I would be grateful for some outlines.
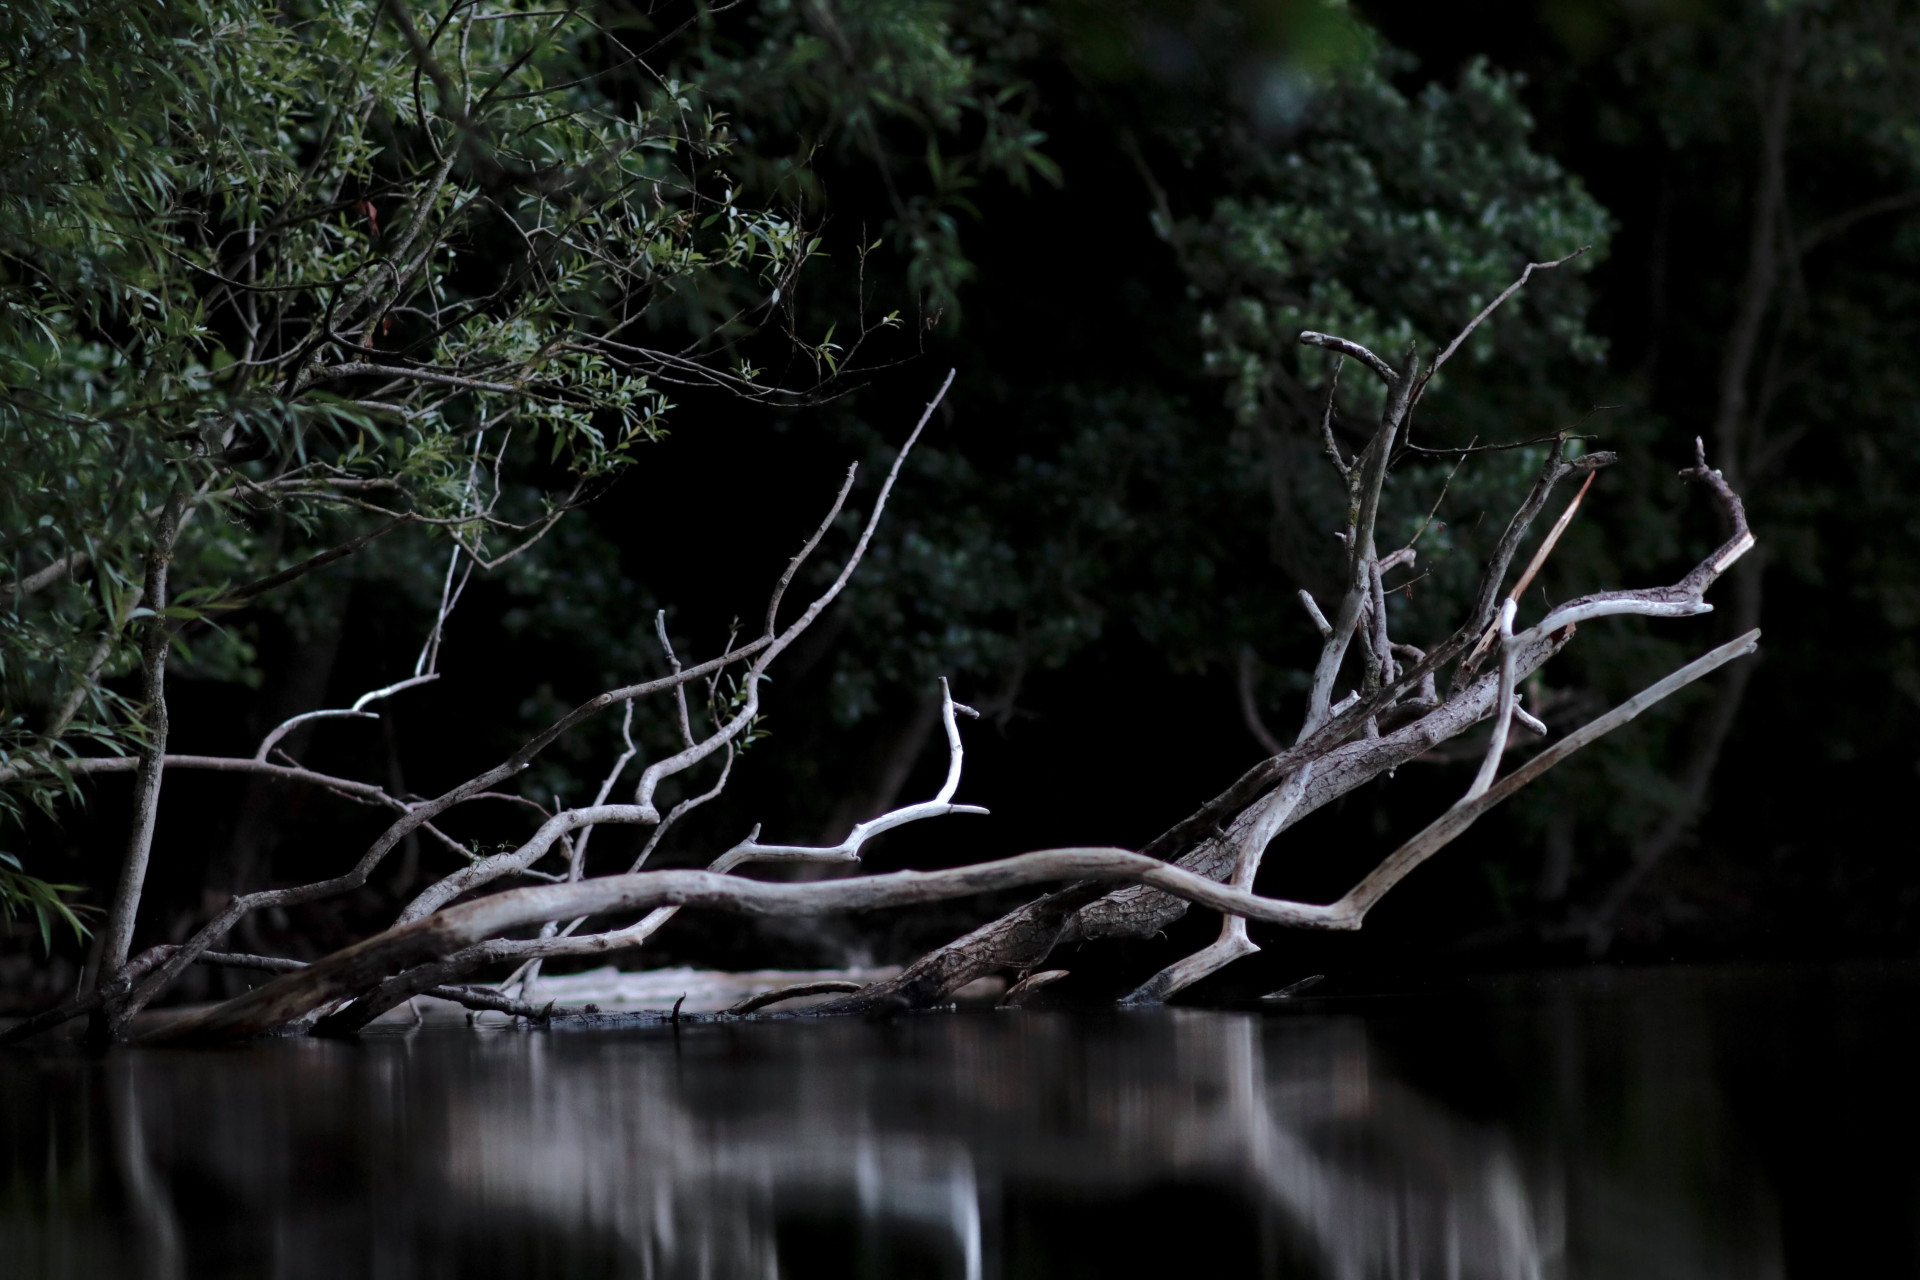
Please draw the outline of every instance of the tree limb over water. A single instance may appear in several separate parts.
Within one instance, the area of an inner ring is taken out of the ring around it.
[[[252,759],[217,766],[336,788],[399,816],[344,875],[306,885],[242,895],[164,958],[146,954],[112,974],[92,1006],[77,1000],[0,1037],[17,1040],[106,1003],[118,1028],[218,946],[244,915],[354,891],[404,838],[459,805],[489,797],[563,733],[603,710],[654,694],[674,695],[682,747],[641,770],[630,798],[615,803],[612,792],[633,754],[631,738],[591,804],[554,812],[518,847],[468,861],[415,897],[389,929],[146,1036],[147,1043],[233,1039],[296,1028],[349,1035],[416,994],[474,989],[455,985],[490,965],[520,964],[516,977],[544,958],[633,949],[683,906],[774,917],[916,905],[1035,884],[1067,885],[928,954],[899,974],[821,1007],[821,1013],[928,1007],[979,976],[1032,972],[1062,940],[1151,934],[1195,903],[1223,914],[1219,940],[1140,985],[1128,1003],[1160,1002],[1254,950],[1246,921],[1309,929],[1355,930],[1386,893],[1495,806],[1559,762],[1672,693],[1756,648],[1753,629],[1669,675],[1501,777],[1514,720],[1538,725],[1518,704],[1519,683],[1571,642],[1579,622],[1617,614],[1678,619],[1711,612],[1705,592],[1754,545],[1741,500],[1696,442],[1694,464],[1680,474],[1710,491],[1730,527],[1728,539],[1671,586],[1596,592],[1553,608],[1531,627],[1516,627],[1520,597],[1587,491],[1583,487],[1512,589],[1507,576],[1527,534],[1561,480],[1592,475],[1615,460],[1609,453],[1566,456],[1569,434],[1554,436],[1533,484],[1490,555],[1464,618],[1452,633],[1424,649],[1394,638],[1383,575],[1416,558],[1415,541],[1383,552],[1376,542],[1382,489],[1409,419],[1437,367],[1492,310],[1488,306],[1426,367],[1412,348],[1395,364],[1348,340],[1308,332],[1301,341],[1362,364],[1382,382],[1384,408],[1368,444],[1349,462],[1329,451],[1347,495],[1339,599],[1330,611],[1304,597],[1323,640],[1296,738],[1141,851],[1092,846],[1049,850],[969,866],[807,883],[767,883],[729,874],[750,861],[857,862],[868,838],[919,819],[985,811],[955,802],[964,758],[957,716],[972,714],[941,687],[950,768],[936,796],[861,824],[833,847],[762,844],[756,831],[704,870],[644,870],[659,832],[725,787],[734,753],[753,731],[766,671],[843,591],[862,560],[905,459],[953,380],[950,373],[903,444],[840,573],[791,623],[778,623],[785,591],[837,520],[851,490],[854,472],[773,588],[760,635],[706,662],[682,668],[661,631],[672,675],[603,693],[564,716],[501,763],[432,800],[407,801],[378,788],[274,765],[265,759],[277,728]],[[1292,903],[1252,892],[1269,844],[1308,813],[1491,719],[1494,731],[1465,795],[1334,903]],[[656,834],[626,874],[585,876],[583,847],[596,825],[651,826]],[[712,788],[662,813],[659,786],[712,760],[723,766]],[[703,679],[717,712],[703,737],[686,714],[685,686]],[[639,916],[612,931],[578,933],[590,919]],[[720,677],[737,669],[732,702],[716,698]],[[428,643],[432,648],[458,593],[449,592]],[[501,881],[531,877],[553,883],[501,890]],[[1500,302],[1552,263],[1534,263]],[[502,996],[491,1008],[529,1009]],[[563,871],[538,870],[559,856]]]

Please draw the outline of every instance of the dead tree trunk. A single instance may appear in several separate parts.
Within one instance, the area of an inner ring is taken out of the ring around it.
[[[1327,430],[1325,451],[1349,491],[1346,592],[1331,622],[1307,592],[1301,598],[1325,641],[1311,684],[1306,718],[1293,748],[1276,754],[1143,850],[1189,871],[1249,889],[1266,845],[1281,832],[1323,805],[1494,715],[1501,723],[1477,786],[1483,789],[1505,746],[1507,716],[1524,713],[1513,700],[1513,688],[1569,640],[1576,622],[1612,612],[1681,617],[1710,610],[1701,596],[1754,545],[1739,498],[1696,446],[1696,466],[1682,474],[1711,488],[1731,526],[1729,540],[1678,584],[1653,591],[1601,593],[1563,606],[1525,634],[1545,640],[1527,645],[1510,636],[1513,609],[1567,523],[1564,515],[1501,603],[1508,570],[1522,538],[1560,480],[1611,463],[1604,453],[1565,461],[1556,443],[1532,491],[1512,520],[1488,564],[1465,625],[1429,652],[1391,642],[1382,579],[1392,566],[1413,560],[1412,546],[1382,557],[1372,540],[1385,461],[1406,414],[1436,370],[1487,315],[1526,281],[1526,274],[1443,349],[1423,379],[1411,352],[1401,369],[1344,340],[1309,332],[1300,340],[1358,360],[1386,385],[1386,410],[1362,455],[1348,461]],[[986,924],[915,962],[897,977],[829,1007],[852,1012],[894,1003],[918,1007],[940,1001],[960,986],[993,972],[1024,973],[1038,967],[1062,943],[1113,937],[1152,937],[1187,910],[1188,902],[1142,885],[1117,891],[1089,883],[1058,891]],[[1127,998],[1135,1003],[1162,1000],[1256,948],[1241,921],[1229,916],[1216,943],[1156,975]],[[1361,687],[1336,707],[1328,704],[1355,632],[1361,633]],[[1498,637],[1504,654],[1502,675],[1473,678],[1474,669]],[[1455,662],[1455,690],[1444,702],[1435,691],[1435,673]],[[1758,632],[1744,615],[1741,644]]]
[[[867,910],[1048,883],[1063,886],[929,954],[898,975],[824,1007],[842,1012],[931,1005],[980,975],[1033,971],[1062,940],[1151,934],[1195,902],[1223,914],[1220,939],[1145,982],[1128,1000],[1161,1001],[1254,949],[1246,921],[1313,929],[1356,930],[1381,897],[1500,802],[1568,756],[1677,690],[1753,650],[1759,634],[1750,629],[1552,744],[1503,778],[1499,771],[1516,724],[1547,734],[1519,703],[1519,683],[1571,642],[1580,623],[1611,614],[1683,619],[1712,611],[1705,592],[1754,545],[1740,499],[1696,441],[1695,463],[1681,474],[1710,492],[1730,526],[1728,539],[1671,586],[1601,591],[1552,608],[1531,626],[1517,627],[1518,602],[1577,506],[1578,495],[1516,577],[1512,561],[1558,485],[1613,463],[1608,453],[1568,457],[1566,435],[1554,438],[1533,485],[1497,542],[1460,626],[1423,650],[1394,637],[1386,576],[1414,562],[1413,544],[1382,552],[1376,537],[1383,485],[1407,419],[1434,376],[1482,321],[1540,270],[1560,263],[1533,264],[1425,366],[1412,349],[1396,365],[1344,338],[1307,332],[1301,342],[1362,366],[1384,385],[1384,412],[1366,448],[1347,459],[1328,435],[1328,455],[1348,494],[1337,600],[1329,613],[1306,591],[1301,602],[1323,638],[1295,740],[1143,849],[1064,848],[948,870],[776,884],[730,874],[754,861],[854,863],[872,836],[922,819],[985,811],[956,802],[964,755],[958,717],[973,714],[942,685],[939,707],[950,755],[946,779],[934,797],[858,823],[840,843],[823,847],[762,844],[757,829],[704,871],[647,871],[645,862],[664,830],[725,787],[737,742],[757,717],[763,673],[842,591],[865,551],[904,458],[940,397],[931,402],[882,487],[848,560],[830,586],[790,623],[779,622],[783,592],[835,522],[853,479],[775,586],[760,635],[709,661],[683,668],[661,634],[671,676],[602,693],[556,723],[504,762],[431,801],[407,801],[372,785],[267,761],[265,748],[290,726],[279,727],[250,761],[165,756],[164,766],[223,769],[333,790],[390,808],[397,819],[346,874],[316,884],[243,895],[151,971],[123,1003],[131,1011],[165,990],[186,966],[204,959],[246,912],[352,891],[411,832],[447,839],[433,824],[447,810],[490,793],[565,731],[604,709],[668,693],[683,747],[641,769],[629,799],[612,795],[635,751],[615,759],[592,804],[555,812],[515,848],[470,860],[417,895],[390,929],[170,1027],[154,1039],[228,1039],[299,1027],[347,1035],[420,991],[474,991],[455,983],[493,967],[524,975],[546,957],[613,954],[640,945],[684,906],[772,916]],[[1308,813],[1488,720],[1494,732],[1467,793],[1334,903],[1265,899],[1251,890],[1266,847]],[[626,873],[585,875],[584,843],[599,824],[646,825],[654,834]],[[737,667],[740,702],[699,733],[688,713],[685,686]],[[717,763],[713,786],[663,813],[655,800],[664,779]],[[502,890],[502,882],[531,875],[554,883]],[[31,1024],[36,1031],[60,1019],[58,1011]],[[79,761],[82,773],[118,767]],[[362,698],[387,696],[423,677]],[[603,917],[617,926],[581,931]]]

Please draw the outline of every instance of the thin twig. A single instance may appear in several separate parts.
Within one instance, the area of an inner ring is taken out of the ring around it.
[[[1427,385],[1476,328],[1527,283],[1534,271],[1557,268],[1587,253],[1592,245],[1579,248],[1555,261],[1528,263],[1519,278],[1491,301],[1469,322],[1437,356],[1415,388],[1413,399],[1417,402]]]

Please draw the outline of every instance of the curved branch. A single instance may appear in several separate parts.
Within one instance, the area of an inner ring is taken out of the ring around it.
[[[1477,799],[1488,791],[1496,777],[1509,737],[1516,700],[1516,682],[1515,640],[1512,625],[1517,606],[1514,600],[1509,599],[1503,603],[1497,623],[1497,632],[1501,648],[1501,659],[1494,728],[1485,757],[1465,797],[1469,801]]]
[[[1388,362],[1362,345],[1351,340],[1315,331],[1302,331],[1298,340],[1301,344],[1315,346],[1361,362],[1391,387],[1397,380],[1397,373]]]
[[[262,741],[252,758],[259,762],[265,762],[272,748],[301,725],[322,720],[353,718],[379,720],[378,713],[353,709],[337,708],[311,711],[295,715],[277,725]]]
[[[1756,544],[1747,522],[1743,503],[1719,471],[1707,466],[1702,439],[1696,437],[1696,465],[1679,473],[1684,479],[1704,484],[1712,491],[1731,527],[1728,539],[1677,583],[1667,587],[1594,593],[1557,607],[1531,631],[1551,631],[1596,617],[1623,614],[1662,617],[1687,617],[1712,611],[1703,598],[1706,591]]]
[[[1147,883],[1188,900],[1265,922],[1310,928],[1346,929],[1356,927],[1329,907],[1267,899],[1205,879],[1142,854],[1105,847],[1051,850],[931,873],[910,871],[821,882],[771,883],[695,870],[664,870],[508,891],[440,912],[367,939],[213,1009],[191,1014],[141,1039],[148,1044],[230,1039],[260,1034],[338,1000],[355,996],[394,972],[494,939],[508,931],[577,916],[646,911],[662,906],[696,906],[769,917],[860,911],[943,900],[1064,879]]]
[[[854,826],[845,839],[833,847],[761,845],[750,837],[723,855],[709,869],[718,872],[725,872],[746,861],[788,856],[820,861],[858,861],[863,844],[881,833],[916,821],[953,814],[986,815],[990,812],[983,807],[950,803],[960,783],[964,754],[955,713],[977,718],[978,711],[953,701],[947,678],[941,677],[942,715],[950,752],[949,768],[942,786],[933,799],[889,812]]]
[[[505,877],[528,869],[547,855],[555,844],[572,831],[604,823],[654,825],[661,819],[653,805],[615,805],[601,804],[563,811],[546,820],[531,838],[514,850],[483,858],[439,880],[416,896],[400,913],[395,923],[402,925],[421,919],[466,893]]]
[[[1553,745],[1478,795],[1471,793],[1393,853],[1332,907],[1356,929],[1365,915],[1385,894],[1434,853],[1468,829],[1479,817],[1579,749],[1628,722],[1659,701],[1735,659],[1755,651],[1761,633],[1756,628],[1683,667]]]
[[[672,905],[656,908],[636,923],[607,933],[572,936],[587,917],[576,917],[561,931],[545,927],[537,939],[491,941],[388,980],[382,986],[325,1020],[330,1035],[356,1031],[388,1008],[433,986],[461,977],[495,961],[518,960],[526,962],[502,986],[536,973],[543,959],[561,955],[604,954],[640,946],[680,910]],[[950,749],[948,776],[933,800],[905,807],[860,824],[838,846],[768,846],[757,842],[758,829],[706,867],[710,873],[725,874],[753,862],[857,862],[865,842],[877,834],[915,821],[954,813],[987,814],[985,808],[950,803],[960,782],[964,753],[955,716],[956,712],[978,717],[974,709],[955,703],[943,677],[943,713]],[[684,810],[714,797],[725,784],[725,773],[710,792],[683,802],[663,821],[628,873],[638,873],[662,831]],[[544,845],[532,858],[512,854],[485,877],[491,881],[516,871],[524,872],[546,850]],[[418,914],[411,906],[402,921]]]

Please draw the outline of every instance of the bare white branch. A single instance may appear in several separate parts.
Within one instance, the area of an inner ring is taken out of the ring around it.
[[[1589,472],[1586,480],[1552,527],[1508,595],[1508,601],[1517,603],[1548,558],[1579,508],[1597,473]],[[1467,665],[1470,669],[1477,664],[1494,640],[1497,628],[1490,625],[1467,658]]]
[[[950,803],[960,781],[964,755],[955,712],[977,715],[971,708],[964,708],[953,701],[947,679],[941,678],[942,718],[949,746],[949,766],[945,781],[933,799],[895,810],[856,825],[838,845],[821,847],[809,846],[764,845],[752,839],[742,841],[709,868],[723,873],[742,861],[786,857],[802,857],[811,861],[857,861],[864,843],[879,834],[916,821],[953,814],[987,815],[989,811],[983,807]]]
[[[1512,626],[1517,606],[1511,598],[1503,602],[1497,624],[1502,651],[1500,677],[1493,733],[1481,766],[1465,797],[1468,802],[1484,795],[1492,785],[1505,751],[1516,702],[1516,671],[1514,637]]]
[[[348,710],[355,713],[363,712],[366,707],[377,701],[383,700],[405,690],[433,682],[439,678],[437,673],[430,672],[425,674],[420,674],[368,692],[356,699]]]
[[[930,901],[1051,880],[1133,881],[1226,913],[1283,925],[1327,929],[1355,929],[1382,895],[1489,809],[1577,750],[1685,685],[1753,649],[1758,637],[1755,630],[1693,662],[1558,743],[1473,800],[1463,801],[1395,853],[1338,902],[1324,906],[1265,899],[1139,854],[1113,849],[1064,849],[930,873],[912,872],[803,884],[774,884],[697,871],[651,872],[511,891],[439,912],[372,938],[212,1009],[188,1016],[147,1037],[150,1042],[229,1038],[260,1033],[363,990],[389,973],[434,969],[433,961],[456,951],[477,952],[484,963],[487,949],[527,945],[494,940],[511,930],[576,916],[693,904],[759,915],[814,914]]]
[[[1319,347],[1359,361],[1367,367],[1390,386],[1395,382],[1398,375],[1389,363],[1362,345],[1347,339],[1313,331],[1303,331],[1298,339],[1301,344]]]
[[[437,673],[415,676],[363,694],[348,708],[317,710],[296,715],[285,720],[266,735],[252,757],[256,761],[266,761],[273,748],[289,734],[303,724],[321,720],[349,718],[378,719],[378,714],[363,709],[373,702],[384,699],[404,690],[437,680]]]
[[[870,516],[842,572],[794,623],[776,635],[770,632],[710,660],[657,679],[604,692],[560,718],[501,763],[432,800],[410,806],[344,874],[308,884],[237,895],[127,998],[122,1007],[128,1017],[173,983],[198,955],[212,948],[249,912],[265,907],[290,906],[351,891],[363,885],[389,852],[413,831],[516,774],[568,730],[616,703],[673,690],[749,659],[747,704],[737,717],[704,742],[644,774],[636,806],[607,806],[658,817],[647,797],[662,778],[681,771],[728,744],[757,714],[759,681],[767,663],[809,627],[844,588],[864,554],[907,455],[955,378],[951,370],[895,459]]]
[[[1387,858],[1380,866],[1333,906],[1340,918],[1354,921],[1353,928],[1381,898],[1415,868],[1470,827],[1479,817],[1576,751],[1626,723],[1666,697],[1733,660],[1755,651],[1760,633],[1757,628],[1716,649],[1666,677],[1556,743],[1477,796],[1462,800]]]
[[[1167,967],[1125,997],[1123,1005],[1157,1004],[1235,961],[1261,949],[1248,937],[1246,917],[1227,913],[1222,922],[1222,930],[1215,942]],[[1250,894],[1266,848],[1290,820],[1311,779],[1314,766],[1310,763],[1292,773],[1282,786],[1265,798],[1239,832],[1234,865],[1228,884]]]
[[[833,846],[764,845],[758,842],[759,827],[709,865],[707,871],[724,875],[750,863],[777,862],[857,863],[865,843],[878,834],[915,821],[952,814],[986,815],[989,810],[976,806],[951,804],[960,780],[964,755],[955,713],[977,718],[978,712],[952,700],[947,680],[941,680],[943,702],[942,713],[950,750],[949,772],[934,799],[905,807],[856,825],[843,841]],[[569,937],[584,920],[575,919],[549,947],[534,948],[537,956],[595,954],[635,947],[645,942],[678,912],[678,907],[664,905],[629,927],[603,934]],[[661,834],[682,811],[712,798],[725,783],[725,775],[711,792],[683,803],[668,816],[628,873],[639,872]]]
[[[1300,588],[1297,594],[1308,613],[1311,620],[1324,641],[1333,638],[1333,628],[1311,595],[1305,588]]]
[[[324,709],[299,714],[285,720],[268,733],[256,750],[253,759],[260,761],[266,760],[271,750],[289,734],[302,725],[322,720],[350,718],[367,719],[379,719],[377,713],[348,709]]]

